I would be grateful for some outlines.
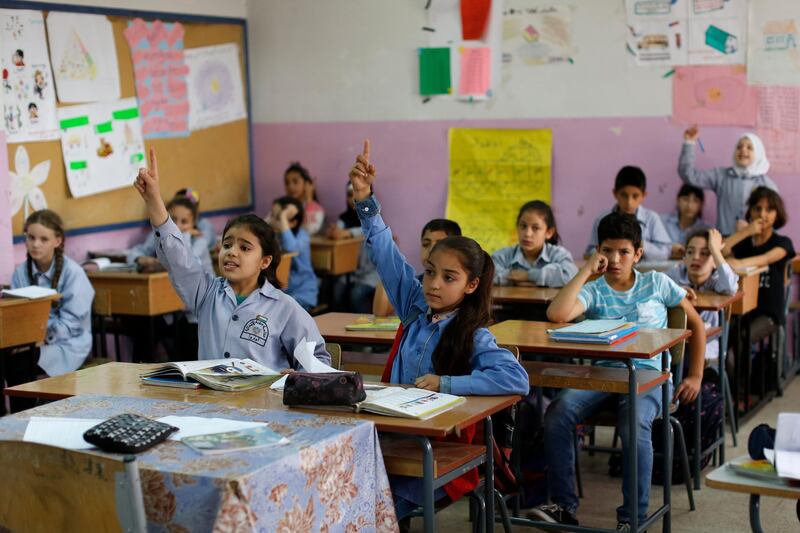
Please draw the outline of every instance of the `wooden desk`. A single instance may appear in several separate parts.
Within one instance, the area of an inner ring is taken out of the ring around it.
[[[491,444],[491,415],[519,402],[520,396],[467,397],[465,402],[451,410],[424,421],[396,418],[363,413],[334,412],[323,410],[289,408],[283,405],[281,392],[262,388],[237,393],[216,391],[208,389],[183,389],[141,385],[139,374],[161,365],[113,362],[5,389],[5,395],[53,400],[88,394],[121,396],[167,400],[192,403],[204,403],[222,405],[239,409],[256,408],[277,411],[301,411],[327,416],[343,417],[372,421],[378,431],[407,435],[418,440],[429,461],[423,461],[427,496],[425,508],[426,531],[433,530],[433,493],[434,487],[433,452],[428,438],[458,434],[464,429],[480,421],[484,421],[484,431],[487,444],[486,463],[487,530],[492,531],[494,526],[493,463]]]
[[[312,266],[316,271],[331,275],[338,275],[350,273],[356,271],[363,237],[357,237],[342,239],[329,239],[319,235],[310,237],[311,245]]]
[[[494,285],[492,291],[492,298],[495,303],[525,304],[540,305],[546,305],[553,301],[553,300],[560,290],[555,288],[520,286],[500,286]]]
[[[732,306],[732,313],[735,315],[743,315],[751,311],[757,307],[760,278],[761,273],[767,272],[769,267],[759,267],[754,269],[736,269],[735,271],[739,276],[739,289],[743,294],[743,298]]]
[[[0,299],[0,349],[9,348],[31,344],[40,344],[44,342],[52,302],[61,296],[55,295],[49,297],[33,299],[4,297]]]
[[[749,512],[751,529],[753,533],[763,533],[760,522],[760,496],[768,496],[798,500],[797,507],[797,515],[800,520],[800,487],[793,487],[781,482],[753,478],[739,474],[731,469],[727,463],[708,474],[706,478],[706,483],[708,487],[721,490],[749,494],[750,498]],[[741,462],[749,459],[748,455],[734,459],[731,463]]]
[[[166,272],[150,273],[116,272],[89,272],[87,274],[95,290],[107,290],[110,294],[110,310],[112,314],[123,315],[146,316],[150,317],[183,310],[184,305],[172,285]]]
[[[346,331],[344,326],[356,323],[357,319],[366,315],[355,313],[345,313],[334,312],[318,315],[313,317],[323,337],[327,342],[331,342],[355,344],[365,344],[374,345],[379,344],[390,345],[393,343],[396,333],[392,331]]]
[[[795,274],[800,274],[800,253],[793,258],[792,263],[792,269]]]

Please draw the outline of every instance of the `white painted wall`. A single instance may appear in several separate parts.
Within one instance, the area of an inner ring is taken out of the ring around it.
[[[137,0],[133,1],[129,0],[51,0],[58,3],[63,4],[125,9],[132,9],[146,11],[170,12],[186,14],[245,18],[247,14],[247,0]]]
[[[576,46],[575,64],[501,68],[502,76],[493,101],[469,104],[435,99],[423,105],[417,92],[418,83],[416,47],[426,46],[424,0],[248,0],[248,13],[254,122],[312,122],[450,119],[477,118],[663,116],[671,114],[671,79],[662,78],[666,68],[641,68],[629,66],[624,41],[626,31],[623,0],[554,0],[549,3],[573,5],[573,33]]]

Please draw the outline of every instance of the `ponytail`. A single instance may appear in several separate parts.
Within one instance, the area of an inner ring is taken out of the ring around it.
[[[432,356],[434,370],[437,375],[466,375],[472,372],[471,359],[474,347],[474,336],[477,329],[488,326],[491,320],[492,292],[492,282],[494,275],[494,264],[489,254],[481,248],[476,241],[465,237],[447,237],[437,243],[431,253],[435,251],[448,250],[456,253],[468,275],[468,283],[478,278],[478,285],[472,293],[465,295],[453,319],[445,328]]]

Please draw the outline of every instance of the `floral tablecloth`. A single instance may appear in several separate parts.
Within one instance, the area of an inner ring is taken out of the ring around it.
[[[293,412],[233,408],[214,405],[107,396],[76,396],[0,419],[0,440],[22,440],[29,416],[53,416],[79,418],[105,418],[122,413],[135,413],[154,418],[170,415],[218,417],[268,422],[270,428],[289,439],[290,444],[215,455],[201,455],[179,441],[168,441],[138,455],[149,532],[279,532],[283,533],[328,532],[397,531],[397,523],[390,489],[376,432],[372,423],[341,417],[325,417]],[[92,449],[86,453],[103,453]]]

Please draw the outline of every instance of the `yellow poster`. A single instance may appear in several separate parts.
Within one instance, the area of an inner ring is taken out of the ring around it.
[[[551,173],[552,131],[548,129],[527,130],[450,128],[449,133],[449,157],[450,169],[447,211],[447,217],[458,222],[464,235],[473,238],[488,252],[516,243],[516,218],[519,208],[526,202],[533,200],[551,201]]]

